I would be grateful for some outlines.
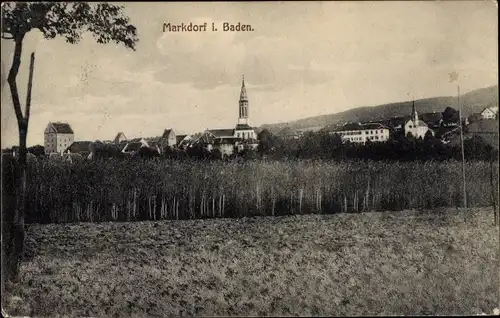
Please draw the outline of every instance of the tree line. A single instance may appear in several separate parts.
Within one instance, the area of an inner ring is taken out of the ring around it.
[[[402,133],[394,133],[387,142],[372,142],[368,140],[365,144],[344,141],[340,135],[323,132],[308,132],[301,138],[297,140],[288,140],[277,137],[265,129],[259,136],[260,141],[258,151],[261,157],[272,159],[331,159],[339,161],[353,159],[382,161],[422,161],[433,160],[442,161],[455,159],[462,160],[461,145],[444,144],[440,139],[436,138],[430,133],[423,138],[416,138],[410,135],[406,136]],[[466,160],[495,161],[498,157],[498,150],[486,142],[481,136],[476,135],[464,140],[464,152]]]
[[[131,155],[123,153],[112,144],[102,144],[98,147],[93,147],[92,151],[95,159],[117,158],[122,159],[142,159],[159,158],[183,160],[251,160],[261,159],[274,160],[318,159],[342,161],[347,160],[400,161],[429,161],[462,160],[461,145],[446,144],[429,133],[423,138],[416,138],[410,135],[405,136],[401,133],[394,133],[387,142],[374,142],[368,141],[364,144],[343,141],[340,135],[321,132],[308,132],[301,138],[297,140],[287,140],[274,135],[267,130],[263,130],[259,135],[259,144],[256,150],[245,146],[242,151],[235,150],[231,156],[225,156],[216,148],[209,150],[202,144],[195,144],[185,149],[181,149],[174,147],[167,147],[163,149],[161,154],[156,150],[146,147],[141,148],[135,153]],[[498,150],[485,141],[481,136],[475,135],[470,138],[464,140],[464,153],[466,160],[496,161],[498,157]],[[28,153],[39,158],[45,157],[43,146],[38,145],[28,148]]]

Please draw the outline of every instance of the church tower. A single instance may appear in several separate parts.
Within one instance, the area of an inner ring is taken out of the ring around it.
[[[248,100],[244,79],[244,75],[243,75],[239,101],[239,113],[238,122],[234,131],[234,137],[242,138],[244,140],[252,140],[254,141],[258,138],[253,128],[249,125],[249,121]]]
[[[239,103],[239,112],[238,125],[248,125],[248,99],[246,91],[244,79],[244,75],[243,74]]]
[[[415,125],[418,124],[418,114],[415,107],[415,102],[413,99],[413,104],[412,108],[411,119],[414,123]]]

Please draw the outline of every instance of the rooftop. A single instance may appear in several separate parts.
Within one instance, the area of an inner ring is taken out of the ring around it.
[[[68,123],[56,122],[51,122],[52,126],[53,126],[57,133],[70,134],[74,134],[73,130],[72,129]]]
[[[212,129],[214,130],[209,130],[207,131],[215,137],[233,137],[234,135],[234,129]]]
[[[91,141],[74,141],[66,150],[66,151],[70,151],[72,153],[82,153],[89,152],[90,150],[90,148],[93,142]]]
[[[364,130],[383,129],[388,129],[387,127],[379,123],[368,123],[364,124],[354,123],[348,123],[338,127],[333,127],[327,130],[330,131],[353,131]]]

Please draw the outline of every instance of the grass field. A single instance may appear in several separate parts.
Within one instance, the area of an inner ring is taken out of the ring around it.
[[[491,313],[498,304],[498,235],[494,226],[491,207],[464,212],[454,209],[417,212],[407,211],[400,212],[294,216],[120,223],[29,225],[27,259],[22,263],[20,283],[14,287],[5,304],[8,312],[12,314],[51,316],[108,316],[267,315],[395,315],[468,314]]]

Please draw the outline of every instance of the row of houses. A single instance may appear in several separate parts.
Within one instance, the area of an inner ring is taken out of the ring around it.
[[[410,134],[417,138],[424,138],[426,134],[430,133],[434,136],[445,137],[452,135],[460,126],[458,112],[455,119],[444,118],[444,113],[438,112],[426,113],[419,115],[413,102],[411,115],[392,118],[375,122],[361,123],[347,123],[327,126],[318,130],[321,132],[340,135],[344,141],[348,141],[353,143],[380,142],[387,141],[393,132],[402,132],[406,137]],[[498,119],[498,107],[487,107],[481,112],[462,119],[462,124],[465,126],[480,121]],[[287,140],[300,139],[302,135],[301,131],[291,129],[290,127],[285,127],[276,133],[277,136]]]
[[[256,129],[249,124],[249,105],[245,82],[243,76],[238,106],[239,113],[236,127],[227,129],[207,129],[202,133],[195,135],[177,135],[173,129],[165,129],[162,135],[156,137],[127,139],[123,132],[119,132],[113,140],[104,141],[103,144],[113,144],[118,151],[129,154],[137,152],[142,148],[148,148],[161,154],[167,149],[177,148],[184,149],[195,146],[201,146],[209,150],[218,149],[224,157],[242,151],[246,148],[257,149],[258,143]],[[407,116],[401,116],[375,122],[361,123],[347,123],[322,127],[315,129],[294,130],[289,127],[285,127],[275,135],[284,139],[298,140],[303,136],[304,131],[313,130],[340,135],[342,139],[353,143],[380,142],[387,141],[393,132],[403,132],[405,136],[411,135],[417,138],[423,138],[429,133],[436,137],[437,131],[441,136],[448,136],[460,126],[457,119],[444,118],[446,112],[447,117],[458,117],[456,111],[451,108],[441,112],[426,113],[419,115],[413,102],[411,113]],[[84,155],[90,154],[92,141],[75,141],[73,131],[68,123],[55,122],[48,124],[45,130],[45,136],[44,145],[46,154],[61,153],[80,153]],[[498,107],[487,107],[481,112],[470,116],[471,121],[498,119]],[[463,125],[469,124],[469,118],[465,118]]]
[[[133,154],[137,152],[142,148],[147,148],[159,154],[163,154],[168,149],[178,148],[183,149],[187,147],[191,144],[192,138],[190,135],[176,135],[173,129],[165,129],[161,136],[145,138],[140,137],[136,138],[128,139],[123,132],[119,132],[113,140],[99,141],[74,141],[70,146],[59,152],[51,151],[52,149],[46,150],[46,154],[54,153],[71,154],[79,154],[85,157],[91,158],[93,147],[99,147],[99,144],[111,146],[118,151],[127,154]]]
[[[186,135],[177,135],[173,129],[165,129],[161,136],[146,138],[138,138],[128,139],[123,132],[119,132],[113,140],[102,141],[103,144],[110,144],[120,152],[130,154],[138,151],[142,148],[148,148],[161,154],[167,150],[175,148],[182,149],[197,146],[203,147],[210,151],[217,148],[221,153],[223,157],[233,155],[235,152],[242,151],[246,148],[250,148],[254,149],[258,147],[257,135],[254,128],[249,125],[249,103],[243,76],[238,106],[239,113],[237,125],[233,128],[227,129],[207,129],[202,133],[196,136]],[[84,156],[91,156],[92,147],[97,145],[92,141],[75,141],[74,132],[68,123],[58,122],[52,122],[47,125],[44,135],[44,146],[46,155],[55,154],[80,154]]]

